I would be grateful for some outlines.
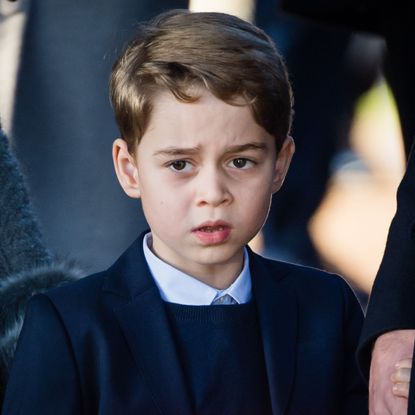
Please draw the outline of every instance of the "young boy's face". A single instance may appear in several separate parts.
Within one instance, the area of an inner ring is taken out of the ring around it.
[[[153,101],[153,111],[149,125],[134,155],[128,153],[126,144],[122,139],[115,140],[113,152],[116,171],[121,184],[128,195],[132,197],[141,198],[145,216],[151,229],[155,254],[168,263],[218,288],[227,287],[239,273],[243,263],[243,248],[261,228],[268,214],[272,193],[280,188],[289,165],[294,149],[292,138],[287,138],[277,158],[274,138],[255,122],[248,106],[238,106],[227,104],[204,90],[196,103],[181,103],[168,92],[160,93]]]

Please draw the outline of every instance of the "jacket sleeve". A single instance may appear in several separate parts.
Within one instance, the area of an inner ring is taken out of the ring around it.
[[[343,323],[344,337],[344,358],[343,393],[343,398],[342,415],[361,415],[368,414],[368,387],[358,367],[355,355],[363,322],[363,313],[362,308],[352,290],[345,281],[343,285],[344,310],[344,319]]]
[[[374,340],[380,335],[388,331],[400,329],[415,329],[415,323],[415,182],[415,156],[413,147],[405,175],[399,187],[397,195],[397,210],[389,231],[385,251],[371,294],[361,338],[358,353],[359,362],[364,374],[368,377],[370,364],[371,350]]]
[[[2,415],[51,415],[82,414],[80,381],[71,344],[64,326],[54,306],[46,295],[36,295],[29,301],[25,319],[12,366],[3,407]]]

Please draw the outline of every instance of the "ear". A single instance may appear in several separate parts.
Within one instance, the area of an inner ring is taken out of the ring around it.
[[[140,198],[139,177],[137,164],[133,156],[129,153],[127,144],[124,139],[119,138],[114,141],[112,149],[112,154],[115,171],[119,182],[121,186],[127,195],[132,198]]]
[[[277,156],[275,163],[274,178],[272,186],[272,193],[279,191],[284,181],[294,153],[295,151],[295,146],[293,138],[289,135],[285,140]]]

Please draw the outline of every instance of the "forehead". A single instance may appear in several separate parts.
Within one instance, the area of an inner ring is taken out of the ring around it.
[[[148,127],[142,139],[142,143],[150,139],[154,143],[160,143],[173,142],[177,145],[190,146],[199,146],[220,143],[224,145],[239,144],[245,141],[275,141],[254,119],[250,107],[242,97],[238,97],[234,100],[235,104],[229,104],[217,98],[205,89],[199,89],[195,95],[199,97],[195,102],[185,103],[178,100],[169,92],[159,92],[152,101],[153,108]]]

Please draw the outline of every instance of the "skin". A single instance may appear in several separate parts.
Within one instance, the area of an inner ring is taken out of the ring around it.
[[[391,379],[394,385],[392,391],[394,395],[402,397],[407,399],[409,396],[409,389],[410,379],[412,364],[412,359],[405,359],[400,361],[395,365],[396,371],[392,374]]]
[[[141,199],[143,210],[153,237],[152,251],[161,259],[215,288],[222,289],[231,285],[243,267],[243,247],[254,237],[264,224],[269,211],[272,194],[280,189],[294,153],[294,144],[291,137],[286,138],[277,157],[274,137],[256,123],[248,105],[230,105],[218,99],[206,90],[200,90],[200,99],[193,103],[183,103],[177,100],[168,92],[161,92],[153,99],[153,110],[149,125],[134,153],[129,154],[125,140],[117,139],[113,145],[113,160],[118,180],[128,196]],[[239,104],[245,104],[241,97]]]
[[[400,371],[396,364],[411,358],[413,353],[415,336],[415,330],[395,330],[379,336],[374,345],[371,363],[369,385],[369,411],[370,415],[407,415],[408,402],[405,392],[410,385],[403,385],[410,380],[399,381],[401,379],[408,379],[408,371],[404,370]]]

